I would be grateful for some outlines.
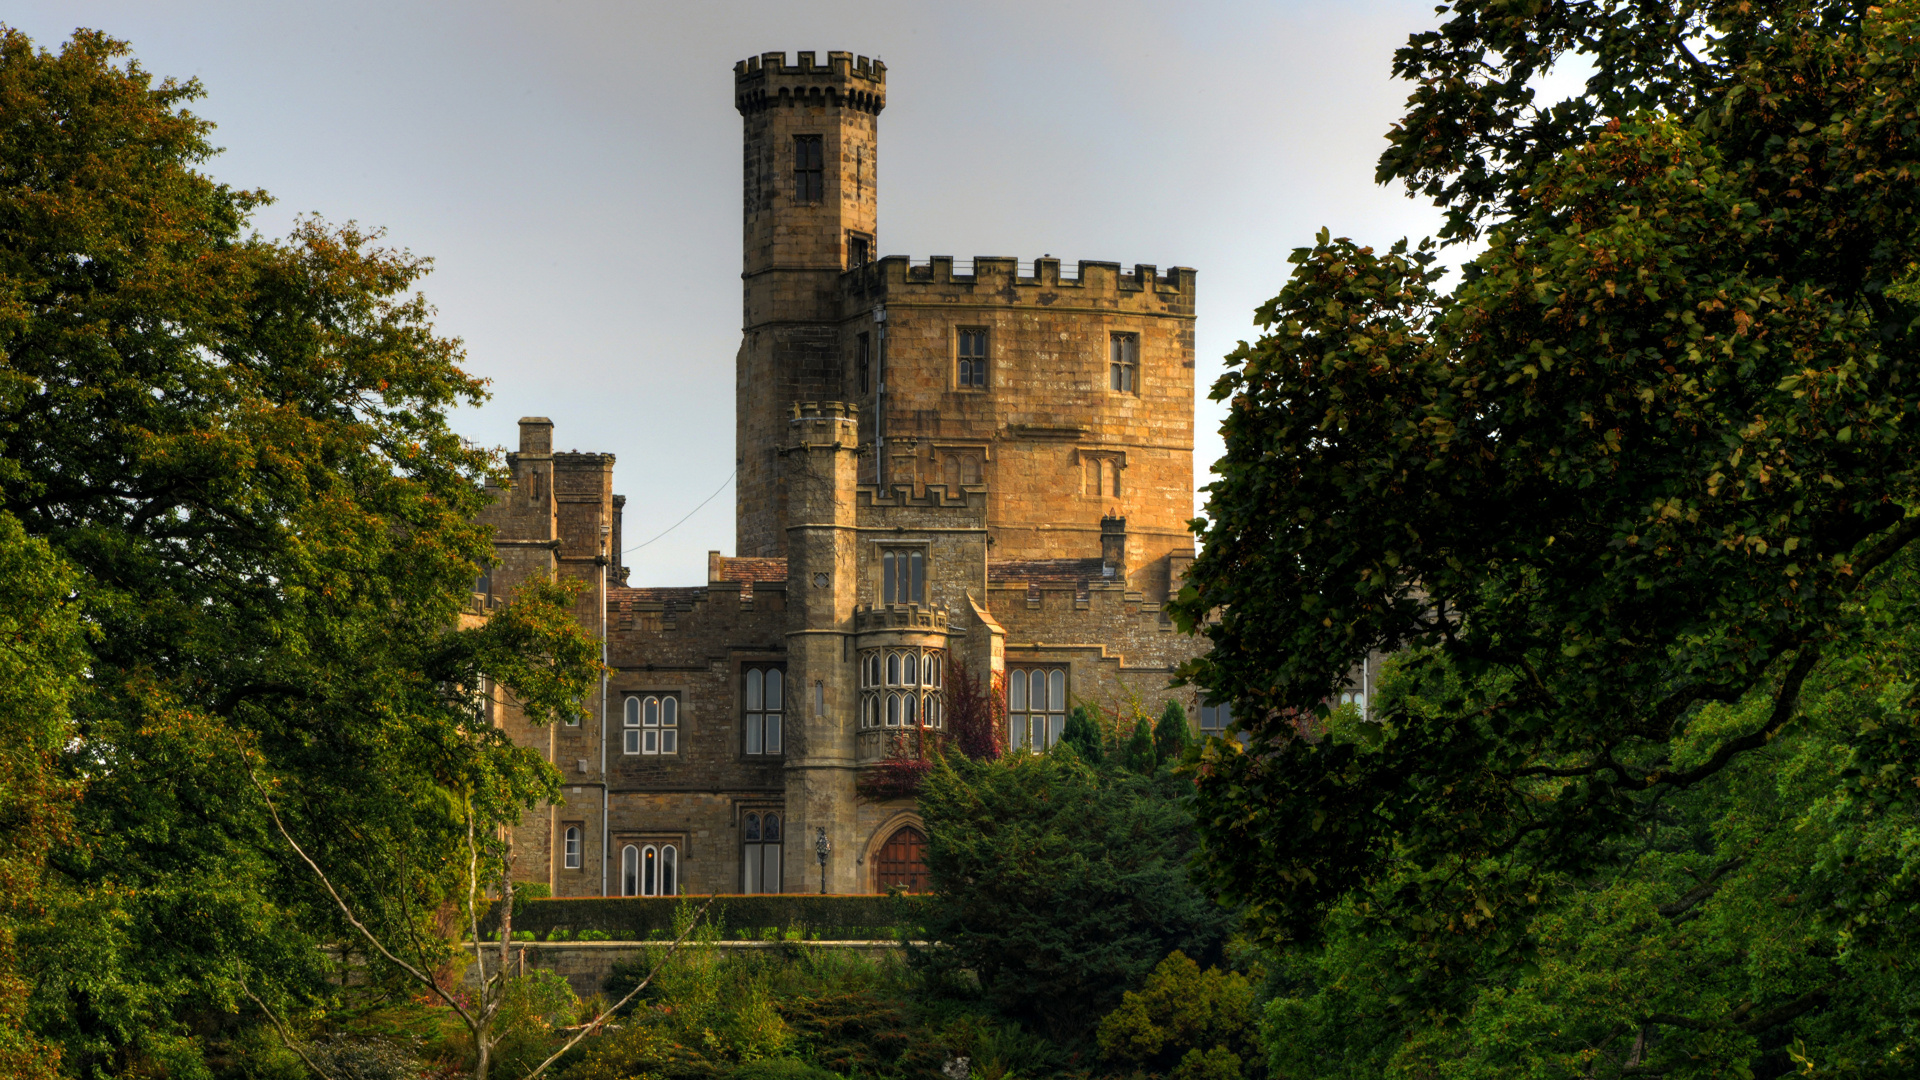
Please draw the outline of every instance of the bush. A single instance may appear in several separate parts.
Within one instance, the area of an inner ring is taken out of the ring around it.
[[[779,1058],[749,1062],[738,1067],[729,1074],[729,1080],[840,1080],[834,1073],[796,1058]]]
[[[1235,1076],[1239,1068],[1239,1054],[1230,1051],[1251,1051],[1254,991],[1247,977],[1213,967],[1203,972],[1195,962],[1177,950],[1159,963],[1138,992],[1125,992],[1120,1006],[1100,1021],[1096,1040],[1104,1061],[1164,1073],[1177,1063],[1176,1076],[1194,1069],[1213,1069],[1224,1060],[1210,1051],[1218,1050],[1234,1058]]]

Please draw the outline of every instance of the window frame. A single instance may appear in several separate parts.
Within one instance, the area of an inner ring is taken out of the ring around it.
[[[858,726],[863,730],[938,730],[944,726],[944,671],[948,661],[946,649],[923,646],[889,646],[863,651],[857,659],[861,701]]]
[[[1071,662],[1013,661],[1006,666],[1007,691],[1008,747],[1010,751],[1046,752],[1058,744],[1064,731],[1064,723],[1071,706]],[[1032,707],[1032,672],[1046,672],[1047,701],[1037,710]],[[1042,725],[1039,733],[1046,737],[1046,745],[1035,750],[1033,744],[1035,732],[1032,726],[1037,718]],[[1015,674],[1022,676],[1016,683]]]
[[[793,200],[798,205],[818,205],[824,202],[824,135],[815,133],[797,133],[792,136],[793,172]]]
[[[872,336],[870,332],[862,331],[856,334],[855,343],[855,367],[857,379],[857,393],[863,397],[871,394],[872,380]]]
[[[566,825],[563,831],[563,869],[577,870],[582,868],[583,844],[583,828],[577,825]]]
[[[784,758],[784,728],[785,706],[791,698],[791,688],[786,677],[786,663],[773,661],[749,661],[741,664],[739,681],[741,729],[740,751],[742,756],[759,760]],[[773,692],[778,696],[769,702],[767,689],[770,675],[776,686]]]
[[[846,265],[849,271],[874,262],[874,240],[871,234],[854,230],[846,230]]]
[[[622,690],[622,756],[678,756],[682,691]]]
[[[741,873],[740,886],[742,894],[765,894],[782,892],[784,841],[784,811],[778,808],[758,807],[744,810],[741,819]],[[771,840],[765,839],[766,825],[770,820],[777,835]],[[772,888],[767,888],[767,871],[772,868]]]
[[[1140,379],[1140,333],[1132,331],[1111,331],[1109,357],[1109,392],[1138,396]]]
[[[928,564],[931,560],[928,544],[889,544],[880,546],[876,557],[877,575],[875,594],[882,606],[897,604],[915,604],[927,606],[926,585]],[[904,589],[898,587],[895,561],[904,555],[909,560],[908,580]]]
[[[989,388],[988,374],[991,351],[991,329],[983,326],[961,326],[955,328],[954,345],[954,389],[968,392],[983,392]],[[969,344],[976,346],[969,351]]]

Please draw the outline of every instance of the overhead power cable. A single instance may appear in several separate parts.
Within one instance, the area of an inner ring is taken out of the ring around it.
[[[686,515],[652,538],[640,544],[625,549],[620,553],[623,555],[647,546],[664,537],[696,514],[721,493],[737,474],[737,467],[716,490]]]

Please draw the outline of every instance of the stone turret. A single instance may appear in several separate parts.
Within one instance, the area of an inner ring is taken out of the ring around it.
[[[823,66],[811,52],[801,52],[795,65],[777,51],[735,65],[735,104],[743,118],[743,342],[737,359],[738,555],[775,556],[783,553],[785,510],[776,449],[784,444],[786,414],[793,402],[842,398],[842,361],[835,299],[841,272],[873,258],[877,207],[877,117],[885,104],[885,65],[843,52],[832,52]]]

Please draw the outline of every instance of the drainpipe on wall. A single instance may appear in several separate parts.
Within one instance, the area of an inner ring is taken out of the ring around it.
[[[875,487],[885,488],[885,477],[884,397],[886,390],[887,364],[886,333],[886,311],[883,304],[873,308],[873,319],[876,326],[876,365],[877,373],[875,409]]]
[[[602,570],[598,586],[598,605],[600,628],[602,674],[600,680],[599,736],[600,750],[599,770],[600,774],[602,833],[602,896],[607,895],[608,874],[609,802],[609,786],[606,774],[607,762],[606,734],[607,728],[609,681],[606,666],[609,657],[607,607],[608,582],[612,563],[619,555],[610,553],[602,562]],[[611,526],[602,526],[610,533]]]

